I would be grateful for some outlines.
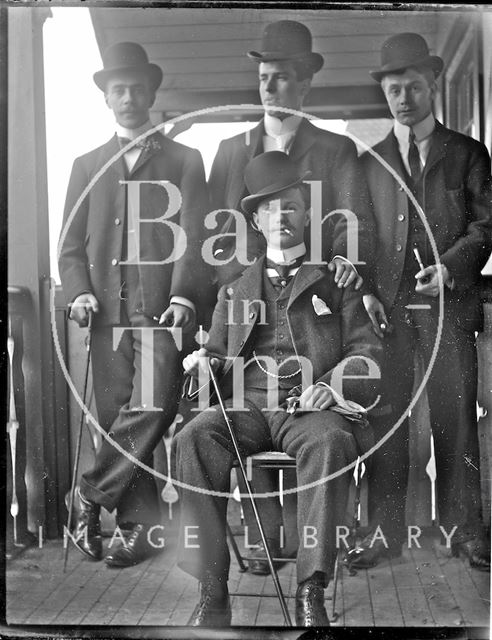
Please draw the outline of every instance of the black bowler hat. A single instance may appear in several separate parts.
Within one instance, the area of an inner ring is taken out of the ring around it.
[[[389,38],[383,43],[381,51],[381,68],[369,72],[374,79],[379,82],[386,74],[403,71],[410,67],[419,67],[423,66],[428,67],[434,71],[436,77],[441,73],[444,64],[442,59],[438,56],[431,56],[425,39],[417,33],[412,33],[408,32],[394,35]]]
[[[310,171],[302,171],[299,166],[295,163],[283,151],[269,151],[256,156],[250,160],[245,169],[244,179],[249,195],[241,200],[241,205],[244,212],[250,214],[255,210],[258,203],[268,197],[284,190],[301,184],[311,173]]]
[[[311,68],[314,73],[320,70],[323,65],[324,60],[320,54],[312,52],[312,38],[310,30],[304,25],[296,21],[282,20],[267,25],[264,30],[261,45],[261,51],[248,51],[247,56],[259,63],[263,62],[283,60],[306,62]]]
[[[104,52],[102,56],[104,68],[93,75],[94,80],[97,86],[103,91],[105,91],[107,81],[116,73],[126,71],[136,71],[148,76],[153,90],[155,92],[162,82],[163,73],[161,69],[157,64],[149,63],[147,55],[143,47],[137,43],[129,42],[121,42],[109,46]]]

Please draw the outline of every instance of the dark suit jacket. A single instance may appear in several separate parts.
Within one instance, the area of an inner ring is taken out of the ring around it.
[[[313,382],[322,381],[331,385],[333,369],[344,359],[353,356],[364,356],[379,364],[382,354],[382,344],[373,331],[362,303],[361,294],[352,288],[340,289],[334,284],[332,275],[325,265],[311,265],[303,264],[295,278],[287,306],[287,319],[296,354],[310,359],[313,369]],[[213,317],[209,343],[205,346],[209,351],[229,358],[244,357],[247,361],[252,354],[256,324],[261,318],[259,301],[262,297],[264,256],[253,265],[247,268],[238,280],[221,288]],[[346,379],[343,386],[343,397],[367,406],[374,402],[379,379]],[[358,358],[348,362],[344,371],[347,376],[367,376],[367,364]],[[232,394],[232,359],[228,359],[223,370],[222,385],[225,397]],[[332,312],[328,315],[317,316],[311,300],[314,293],[323,300]],[[245,324],[243,301],[250,302],[247,323]]]
[[[465,329],[480,330],[481,307],[477,285],[480,273],[492,250],[492,184],[490,170],[490,158],[484,145],[469,137],[448,129],[437,122],[423,176],[423,198],[422,207],[434,237],[440,258],[455,281],[455,288],[452,292],[445,286],[445,302],[452,318]],[[397,181],[375,157],[368,152],[360,156],[368,184],[377,227],[378,244],[374,272],[375,293],[390,311],[393,306],[403,273],[409,220],[409,205],[407,196]],[[405,174],[396,138],[392,130],[385,139],[373,148],[405,181]],[[436,262],[428,236],[426,249],[422,258],[426,266]],[[437,299],[428,299],[436,313],[438,308]],[[401,247],[400,251],[395,250],[397,245]]]
[[[374,221],[368,202],[367,187],[358,163],[356,147],[349,138],[319,129],[303,117],[289,152],[290,158],[300,164],[302,170],[308,170],[312,173],[306,180],[322,180],[322,211],[323,217],[335,209],[347,209],[356,214],[359,222],[359,260],[367,263],[367,267],[360,265],[358,269],[366,280],[369,276],[370,266],[374,253]],[[213,209],[233,209],[241,211],[240,202],[247,193],[244,183],[244,169],[251,158],[263,152],[264,120],[250,131],[221,142],[213,164],[209,180],[210,197]],[[329,260],[335,255],[347,256],[346,237],[346,221],[344,216],[333,216],[323,226],[323,259]],[[256,242],[255,257],[265,251],[263,238],[252,233],[247,242]],[[221,269],[229,277],[229,267],[219,267],[219,285],[231,280],[220,276]],[[243,268],[239,267],[233,277],[237,277]]]
[[[140,265],[138,269],[143,305],[139,310],[149,317],[158,316],[166,309],[172,295],[183,296],[198,304],[200,300],[199,293],[209,286],[208,272],[202,262],[200,253],[203,234],[203,219],[209,208],[203,165],[199,152],[166,138],[158,132],[151,136],[156,142],[154,146],[143,150],[129,176],[122,156],[115,163],[110,160],[120,150],[116,136],[100,147],[76,159],[74,163],[68,188],[64,217],[64,226],[79,198],[83,198],[71,223],[66,230],[59,261],[60,276],[67,302],[71,302],[80,292],[91,291],[100,302],[100,311],[95,318],[99,325],[112,325],[120,322],[120,302],[118,294],[122,281],[122,269],[120,263],[126,243],[125,225],[127,194],[127,186],[118,184],[120,180],[144,181],[169,181],[179,188],[182,200],[179,212],[169,220],[179,225],[186,233],[187,243],[183,257],[167,264]],[[156,222],[140,224],[141,261],[161,261],[170,257],[177,243],[169,225]],[[141,186],[141,218],[154,220],[164,215],[167,210],[169,198],[165,189],[157,184]],[[109,161],[109,167],[98,175]]]

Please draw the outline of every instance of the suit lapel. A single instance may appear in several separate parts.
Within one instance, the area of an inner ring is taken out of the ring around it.
[[[246,189],[244,183],[244,170],[250,159],[262,152],[263,148],[263,139],[264,129],[263,120],[251,130],[247,131],[243,134],[244,138],[244,143],[238,148],[238,152],[234,162],[235,166],[231,168],[231,173],[230,194],[232,194],[232,202],[236,203],[236,208],[240,209],[239,203],[246,194]]]
[[[318,140],[316,129],[307,119],[303,118],[298,128],[290,150],[289,155],[293,161],[297,161],[305,155],[313,144]]]
[[[435,129],[432,135],[430,148],[423,175],[426,176],[439,161],[445,157],[446,153],[446,147],[449,136],[447,129],[437,121],[436,123]]]
[[[300,295],[315,282],[321,279],[326,275],[326,271],[319,265],[302,264],[294,279],[287,309],[289,309]]]
[[[381,144],[377,151],[386,162],[395,170],[396,170],[400,177],[406,182],[408,181],[409,177],[405,169],[398,146],[398,142],[392,130]]]
[[[113,160],[114,157],[120,150],[116,134],[102,147],[100,158],[99,168],[102,168],[107,162],[111,161],[110,170],[114,171],[117,175],[119,180],[126,180],[128,176],[124,159],[122,155],[116,160]]]
[[[145,139],[147,146],[143,148],[130,174],[133,175],[154,156],[164,150],[166,139],[162,134],[157,133],[153,133]]]

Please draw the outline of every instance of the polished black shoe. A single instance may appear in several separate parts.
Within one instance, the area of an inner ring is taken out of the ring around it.
[[[221,581],[210,572],[206,572],[204,577],[200,584],[200,600],[198,604],[195,608],[188,623],[189,626],[215,627],[226,627],[230,626],[232,617],[227,583]]]
[[[100,505],[92,502],[83,497],[80,492],[80,488],[76,487],[74,499],[72,519],[72,534],[76,548],[93,561],[98,561],[102,559],[102,541],[100,525]],[[65,504],[68,511],[69,505],[70,495],[68,492],[65,497]]]
[[[249,572],[258,575],[266,575],[270,574],[270,569],[265,548],[262,542],[258,542],[258,547],[252,548],[246,559],[247,560]],[[279,544],[270,539],[267,540],[272,558],[276,558],[280,557],[280,551]],[[276,568],[280,567],[284,563],[278,561],[274,563]]]
[[[295,612],[296,626],[303,627],[325,627],[330,625],[324,604],[324,588],[319,582],[311,580],[307,580],[298,586],[296,594],[295,605]]]
[[[381,559],[386,558],[395,558],[401,556],[402,552],[400,543],[387,540],[388,548],[381,539],[376,539],[373,543],[374,534],[372,533],[366,536],[356,548],[348,552],[346,558],[346,563],[350,568],[359,569],[366,569],[376,566]]]
[[[161,549],[155,547],[149,542],[148,537],[149,525],[139,524],[132,524],[124,542],[119,543],[105,558],[106,565],[111,568],[123,568],[136,565],[157,554]]]
[[[460,542],[452,543],[451,548],[453,556],[457,557],[461,555],[468,558],[469,560],[470,567],[483,571],[490,571],[490,545],[484,537],[478,536],[464,542]]]

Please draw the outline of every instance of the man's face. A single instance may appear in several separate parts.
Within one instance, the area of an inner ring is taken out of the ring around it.
[[[436,89],[435,81],[430,86],[426,77],[414,69],[407,69],[403,74],[389,74],[383,77],[381,85],[383,90],[391,112],[394,118],[403,125],[412,126],[420,122],[428,116],[432,110],[432,104]]]
[[[272,62],[262,62],[259,66],[259,91],[262,104],[269,115],[283,120],[291,114],[277,111],[275,107],[283,107],[297,110],[301,109],[303,100],[309,90],[311,82],[310,79],[298,80],[296,73],[291,63],[287,61],[276,61]]]
[[[113,112],[119,125],[128,129],[136,129],[145,123],[149,118],[149,110],[153,103],[155,98],[155,94],[151,89],[149,80],[147,76],[136,72],[128,71],[116,74],[107,82],[105,94],[106,103]]]
[[[257,211],[252,214],[254,222],[265,238],[268,246],[277,249],[286,249],[302,243],[304,239],[304,229],[309,223],[310,213],[306,206],[300,188],[292,187],[261,201],[257,207]]]

